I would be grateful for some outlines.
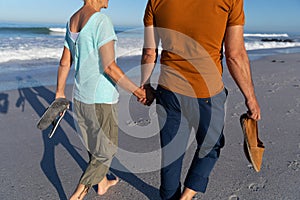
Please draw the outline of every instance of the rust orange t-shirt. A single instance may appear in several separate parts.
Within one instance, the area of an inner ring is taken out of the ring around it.
[[[218,93],[223,89],[222,73],[223,41],[227,26],[244,25],[244,19],[243,0],[149,0],[145,11],[144,20],[145,27],[154,26],[155,31],[159,38],[162,46],[161,61],[161,73],[159,79],[159,84],[164,87],[172,91],[185,95],[200,98],[205,98],[213,96]]]

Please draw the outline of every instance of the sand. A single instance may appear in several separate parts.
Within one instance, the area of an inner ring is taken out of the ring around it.
[[[243,97],[225,69],[224,74],[224,81],[229,92],[227,102],[226,123],[224,131],[226,143],[219,160],[210,177],[208,188],[206,194],[198,194],[194,199],[215,200],[255,200],[259,199],[274,200],[296,200],[300,198],[300,74],[300,54],[284,54],[266,57],[251,63],[257,96],[262,110],[262,119],[259,123],[259,134],[266,147],[261,171],[257,174],[246,159],[243,152],[243,137],[238,117],[246,110]],[[8,200],[36,200],[45,199],[50,200],[67,199],[74,190],[88,159],[86,151],[77,135],[72,116],[72,110],[68,111],[59,128],[52,139],[47,138],[48,129],[42,132],[36,128],[36,124],[46,107],[53,101],[55,86],[41,86],[16,90],[0,92],[0,161],[0,189],[1,199]],[[120,151],[113,163],[111,171],[121,179],[117,186],[113,187],[104,195],[100,197],[96,195],[95,188],[90,191],[86,199],[133,200],[139,200],[148,199],[155,200],[159,199],[159,164],[160,158],[157,152],[159,148],[159,139],[156,128],[154,106],[146,108],[136,104],[135,100],[121,92],[120,111],[120,135],[119,139]],[[182,179],[183,180],[196,144],[192,143],[186,154]],[[72,98],[72,86],[68,86],[66,91],[68,97]],[[132,113],[128,116],[125,108],[129,106]]]

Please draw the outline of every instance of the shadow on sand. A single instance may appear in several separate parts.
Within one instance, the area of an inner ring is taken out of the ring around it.
[[[8,111],[9,103],[8,98],[8,94],[4,93],[0,93],[0,113],[6,114]]]
[[[50,139],[47,137],[51,127],[43,131],[42,130],[42,134],[44,145],[44,150],[42,159],[40,163],[41,168],[45,175],[51,183],[55,188],[61,200],[68,199],[63,188],[63,185],[60,179],[56,168],[55,157],[55,148],[58,144],[62,145],[77,163],[82,170],[83,171],[87,168],[87,163],[77,151],[71,143],[63,129],[59,126],[56,131],[55,135]],[[42,116],[46,108],[40,100],[41,98],[45,100],[49,106],[55,97],[54,92],[45,87],[41,86],[40,87],[26,88],[18,89],[19,97],[15,105],[22,108],[22,111],[24,111],[26,102],[32,107],[39,117]],[[154,194],[158,194],[158,190],[152,186],[149,185],[127,170],[123,167],[125,172],[123,172],[112,169],[111,170],[114,174],[122,179],[127,182],[150,199],[157,199]],[[8,95],[4,94],[0,94],[0,102],[5,102],[0,104],[0,112],[7,113],[8,105]],[[75,130],[76,130],[73,118],[71,114],[71,109],[65,115],[63,119]],[[121,166],[123,165],[116,159],[113,160]],[[78,182],[74,183],[74,189],[77,183]]]

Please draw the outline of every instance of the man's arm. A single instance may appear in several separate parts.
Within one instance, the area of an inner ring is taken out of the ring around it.
[[[65,90],[66,82],[72,63],[72,59],[71,52],[65,46],[64,48],[61,59],[60,60],[60,64],[58,69],[57,78],[57,83],[56,94],[55,98],[65,98]]]
[[[150,82],[151,75],[155,67],[156,61],[157,63],[158,50],[158,46],[159,40],[156,33],[156,29],[152,26],[149,26],[144,28],[144,44],[141,61],[141,86],[142,86],[146,85],[151,83]]]
[[[155,67],[157,61],[158,53],[158,46],[159,40],[155,31],[155,29],[153,26],[149,26],[144,28],[144,44],[141,61],[141,88],[147,89],[146,90],[147,101],[146,105],[151,105],[155,98],[154,92],[155,92],[150,83],[151,76]]]
[[[157,48],[150,48],[144,47],[143,49],[141,61],[141,86],[148,85],[150,84],[150,80],[151,76],[156,64],[158,51]]]
[[[240,89],[245,98],[245,102],[248,109],[248,115],[255,120],[259,120],[261,117],[260,108],[257,100],[255,94],[252,78],[249,59],[245,48],[243,34],[244,33],[243,26],[231,26],[227,28],[224,42],[225,46],[225,50],[226,62],[230,73],[233,78]]]

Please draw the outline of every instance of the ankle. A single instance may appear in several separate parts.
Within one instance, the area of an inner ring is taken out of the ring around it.
[[[77,187],[76,191],[73,194],[70,198],[70,200],[82,200],[86,195],[88,193],[89,187],[85,185],[81,184],[80,183]]]
[[[191,189],[187,188],[185,188],[181,196],[180,200],[192,200],[192,199],[197,193],[197,192]]]
[[[96,192],[100,195],[102,195],[106,193],[109,188],[117,184],[119,180],[117,177],[115,180],[108,180],[105,176],[102,181],[98,184],[98,192]]]

